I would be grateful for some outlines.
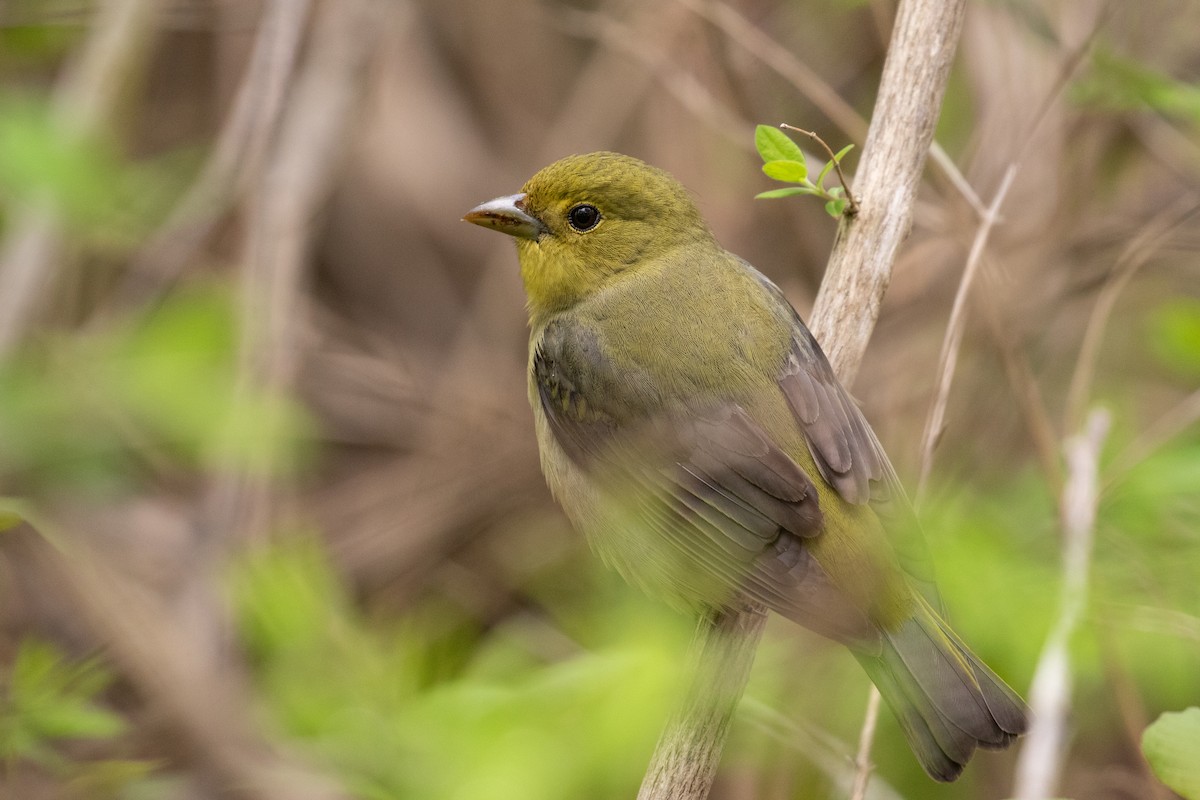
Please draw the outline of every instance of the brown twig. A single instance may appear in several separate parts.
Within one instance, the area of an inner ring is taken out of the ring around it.
[[[846,384],[851,385],[877,318],[897,252],[910,227],[916,191],[933,134],[964,15],[965,1],[902,0],[881,82],[875,110],[858,173],[863,202],[861,214],[852,221],[844,218],[811,319],[813,333],[824,346],[837,375]],[[750,607],[709,620],[692,646],[692,663],[698,665],[689,679],[685,704],[662,735],[642,785],[638,800],[699,800],[707,795],[723,746],[729,720],[746,682],[766,616],[761,607]]]
[[[1023,416],[1041,468],[1053,495],[1057,496],[1061,491],[1063,480],[1062,468],[1058,452],[1059,437],[1054,428],[1050,414],[1026,357],[1015,346],[1011,332],[1000,319],[994,304],[978,304],[1000,354],[1010,383]]]
[[[853,140],[861,141],[867,135],[867,121],[823,78],[786,48],[728,4],[711,0],[678,0],[684,7],[707,20],[730,39],[785,79],[846,134]]]
[[[852,217],[858,214],[858,204],[853,194],[847,178],[844,174],[839,159],[822,137],[815,132],[802,129],[783,122],[781,128],[794,131],[808,136],[816,141],[826,152],[837,173],[842,186],[845,191],[848,204],[844,215]]]
[[[745,132],[752,126],[720,101],[694,74],[675,63],[662,45],[650,39],[634,28],[605,13],[574,10],[555,5],[554,19],[561,28],[574,35],[597,39],[615,50],[623,52],[643,63],[662,85],[684,108],[742,149],[753,150],[753,144]],[[589,98],[584,102],[594,102]]]

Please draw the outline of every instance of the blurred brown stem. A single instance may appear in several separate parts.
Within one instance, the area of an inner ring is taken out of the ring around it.
[[[896,23],[858,173],[863,212],[852,220],[843,219],[811,320],[811,330],[824,347],[837,375],[847,385],[852,384],[878,315],[898,249],[910,230],[915,196],[934,131],[963,20],[966,1],[902,0],[897,12]],[[639,793],[639,800],[697,800],[708,796],[732,716],[746,683],[766,618],[762,607],[752,606],[715,617],[703,626],[692,647],[693,670],[683,705],[663,732]]]
[[[295,376],[306,317],[304,306],[307,258],[313,232],[312,220],[329,191],[361,93],[362,79],[381,32],[384,4],[376,0],[344,0],[338,4],[324,4],[316,17],[309,59],[299,68],[259,190],[248,199],[249,230],[243,255],[240,359],[237,395],[238,409],[255,387],[274,393],[290,388]],[[264,525],[270,504],[268,488],[247,471],[219,475],[208,497],[214,518],[212,529],[227,535],[234,531],[258,530]],[[277,469],[278,454],[268,453],[266,462]]]
[[[118,306],[132,307],[145,301],[147,295],[165,291],[179,277],[227,209],[247,187],[256,184],[268,148],[276,132],[295,63],[308,25],[310,0],[269,0],[263,10],[252,54],[228,118],[221,129],[212,152],[200,174],[162,226],[138,252],[120,289]]]

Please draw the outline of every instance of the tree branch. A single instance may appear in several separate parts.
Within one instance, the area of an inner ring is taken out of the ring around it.
[[[877,318],[898,249],[910,230],[915,196],[931,141],[963,20],[965,0],[902,0],[857,178],[862,210],[852,221],[843,220],[811,319],[811,328],[841,380],[851,385]],[[716,772],[729,723],[745,686],[765,621],[764,608],[749,606],[704,621],[692,646],[692,673],[685,701],[664,730],[639,793],[639,800],[696,800],[706,797]]]

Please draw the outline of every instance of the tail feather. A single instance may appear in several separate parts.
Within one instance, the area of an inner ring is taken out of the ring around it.
[[[880,655],[856,655],[898,720],[915,755],[929,775],[938,781],[956,780],[977,747],[1002,750],[1027,728],[1027,710],[1021,698],[973,654],[930,607],[922,603],[915,616],[884,636]]]

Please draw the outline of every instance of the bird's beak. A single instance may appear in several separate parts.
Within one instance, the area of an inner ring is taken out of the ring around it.
[[[524,210],[525,193],[519,193],[514,195],[501,197],[488,201],[477,206],[464,215],[463,220],[510,235],[535,241],[543,234],[547,232],[546,226],[538,219]]]

